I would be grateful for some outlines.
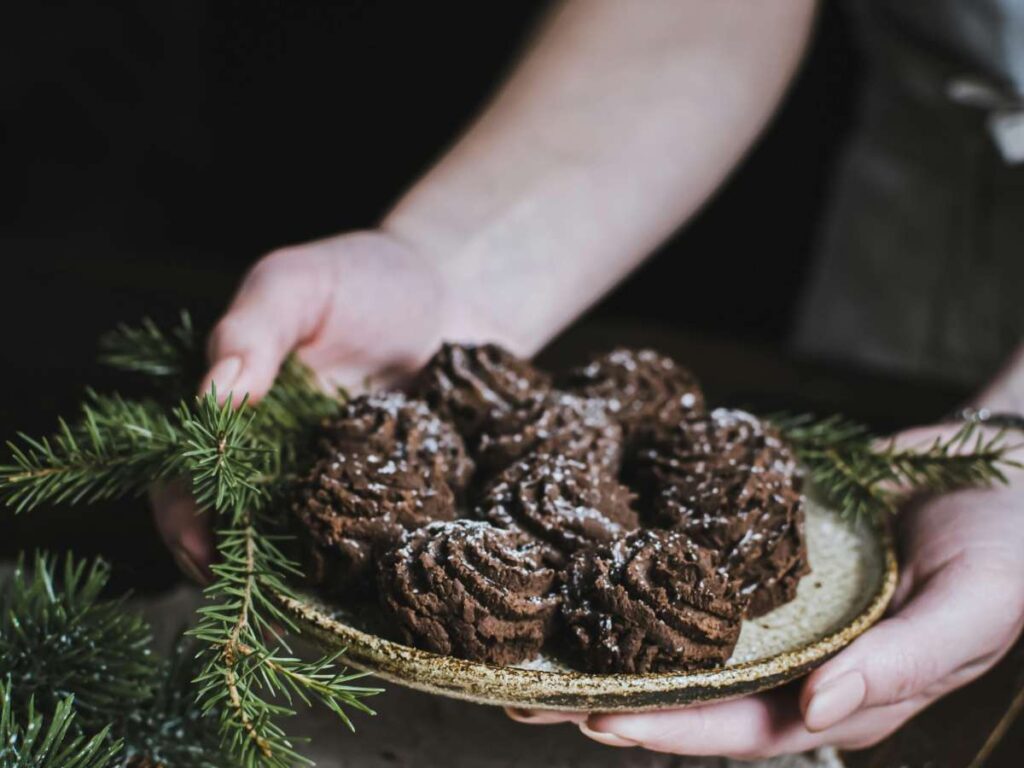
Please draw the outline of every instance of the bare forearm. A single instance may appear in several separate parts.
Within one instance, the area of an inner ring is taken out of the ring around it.
[[[625,275],[706,200],[749,146],[772,113],[799,60],[811,21],[813,0],[752,3],[739,0],[648,0],[628,3],[615,0],[570,0],[556,10],[511,78],[468,132],[396,206],[383,225],[439,262],[463,299],[502,326],[501,336],[524,352],[536,349]]]

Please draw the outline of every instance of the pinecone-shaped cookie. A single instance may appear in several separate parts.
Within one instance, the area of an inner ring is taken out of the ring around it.
[[[361,590],[369,585],[375,555],[400,541],[403,531],[416,529],[432,521],[454,519],[456,512],[454,496],[438,464],[420,462],[364,449],[339,452],[318,461],[295,489],[292,511],[299,523],[306,556],[306,576],[333,591]]]
[[[637,513],[632,507],[633,494],[610,474],[594,471],[584,463],[560,455],[532,454],[502,471],[484,493],[477,507],[477,516],[499,527],[522,530],[545,543],[548,560],[561,567],[575,551],[611,540],[640,526]]]
[[[627,441],[634,439],[638,433],[654,429],[661,425],[672,425],[683,419],[704,415],[705,409],[704,397],[696,377],[670,358],[650,349],[633,350],[620,348],[594,358],[586,365],[570,372],[564,379],[564,389],[585,397],[602,399],[607,402],[609,412],[623,427]]]
[[[440,415],[454,424],[465,439],[473,440],[478,433],[487,415],[513,409],[550,388],[550,379],[529,363],[495,344],[467,345],[445,343],[423,368],[413,383],[413,392],[424,400]]]
[[[622,455],[622,428],[609,417],[603,401],[583,398],[554,391],[547,395],[535,397],[512,410],[493,411],[486,420],[477,447],[477,461],[483,476],[490,477],[531,453],[553,454],[583,462],[597,471],[618,474]]]
[[[556,572],[544,565],[541,547],[534,539],[518,531],[500,529],[480,521],[460,520],[449,523],[436,523],[412,533],[405,544],[382,557],[377,570],[379,593],[383,609],[407,643],[442,654],[499,665],[516,663],[536,655],[545,640],[558,605]]]
[[[322,455],[368,452],[397,457],[420,464],[437,464],[453,490],[459,493],[469,484],[474,468],[472,460],[467,456],[462,439],[453,426],[433,413],[425,402],[407,397],[399,392],[386,392],[356,397],[346,404],[339,416],[325,423],[319,447]]]
[[[799,580],[810,571],[804,535],[804,501],[800,492],[801,480],[791,453],[772,429],[745,412],[717,409],[706,418],[682,422],[673,430],[664,432],[640,457],[638,474],[645,478],[653,524],[684,532],[700,544],[721,553],[725,568],[749,601],[746,616],[757,617],[794,598]]]
[[[727,577],[719,571],[716,555],[677,531],[643,530],[622,537],[609,544],[577,553],[570,563],[563,590],[562,611],[570,650],[586,670],[611,673],[618,672],[635,673],[716,666],[728,660],[740,634],[742,604]]]

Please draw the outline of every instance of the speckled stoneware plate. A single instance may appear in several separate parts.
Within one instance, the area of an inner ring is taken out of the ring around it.
[[[772,688],[807,673],[851,642],[882,616],[897,585],[897,562],[889,535],[866,525],[852,526],[842,521],[832,512],[811,499],[808,504],[806,534],[812,573],[800,582],[797,599],[758,619],[744,622],[737,647],[727,665],[713,670],[675,673],[598,675],[574,671],[553,659],[542,656],[515,667],[494,667],[427,652],[373,634],[368,625],[312,595],[282,602],[309,635],[327,649],[345,649],[349,663],[397,685],[489,705],[581,711],[646,710],[730,698]]]

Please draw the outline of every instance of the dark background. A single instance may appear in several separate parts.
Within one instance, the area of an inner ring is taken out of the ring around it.
[[[547,4],[543,2],[218,2],[153,0],[115,6],[63,1],[7,5],[0,18],[0,242],[3,270],[0,433],[49,431],[58,413],[72,411],[84,385],[112,383],[93,363],[96,336],[117,322],[147,315],[166,320],[187,306],[202,325],[215,319],[247,264],[273,247],[373,224],[405,185],[432,161],[485,99]],[[784,108],[751,157],[695,221],[548,353],[549,360],[572,358],[598,337],[652,340],[679,353],[705,379],[713,398],[740,404],[838,409],[864,416],[884,428],[935,415],[960,394],[929,383],[903,382],[791,360],[782,351],[828,191],[829,173],[852,121],[859,80],[858,57],[847,22],[834,3],[825,3],[813,49]],[[153,533],[143,501],[85,510],[43,512],[0,522],[0,556],[35,545],[105,553],[117,561],[120,582],[144,589],[164,587],[177,577]],[[685,260],[686,288],[671,278]]]

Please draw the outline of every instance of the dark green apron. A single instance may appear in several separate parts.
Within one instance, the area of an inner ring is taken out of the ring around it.
[[[801,309],[795,342],[801,352],[909,374],[978,384],[991,374],[1024,337],[1024,25],[1024,1],[959,0],[893,0],[889,2],[858,2],[854,8],[864,44],[867,72],[857,128],[842,158],[811,280]]]

